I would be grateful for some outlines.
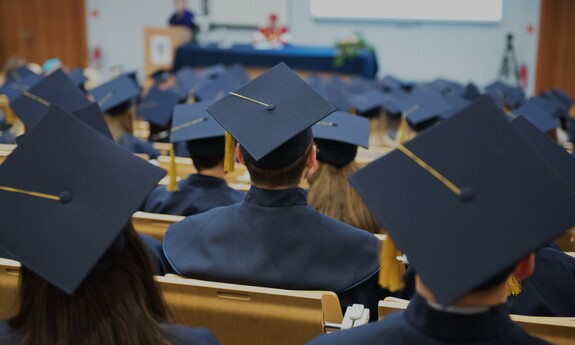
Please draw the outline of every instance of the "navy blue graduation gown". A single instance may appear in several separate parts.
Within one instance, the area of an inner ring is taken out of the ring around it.
[[[178,182],[179,191],[175,192],[171,192],[167,191],[165,186],[157,186],[150,194],[141,211],[165,214],[188,216],[204,212],[215,207],[231,205],[242,201],[245,194],[229,187],[224,179],[196,174],[188,176],[186,179]]]
[[[208,330],[204,328],[190,328],[185,326],[167,323],[162,323],[161,326],[164,330],[169,341],[174,345],[217,345],[220,343],[215,336]],[[0,321],[0,345],[17,345],[21,343],[21,337],[18,335],[13,333],[8,324],[4,321]]]
[[[117,143],[123,148],[128,151],[132,153],[143,154],[147,154],[150,159],[155,159],[160,155],[160,151],[154,148],[152,144],[148,142],[141,140],[130,134],[125,133],[118,139]]]
[[[575,317],[575,259],[559,250],[548,246],[542,248],[536,252],[536,261],[534,273],[527,279],[522,282],[523,291],[517,296],[509,297],[508,301],[511,313],[515,314],[537,316],[556,316]]]
[[[171,225],[163,238],[164,272],[198,279],[258,286],[298,290],[328,290],[338,293],[343,310],[352,303],[360,303],[370,308],[372,318],[377,319],[377,302],[390,294],[377,285],[377,274],[379,269],[378,250],[381,242],[371,234],[319,213],[307,205],[306,193],[300,188],[280,190],[265,190],[252,186],[243,202],[225,207],[216,208]]]
[[[509,344],[536,345],[549,343],[539,339],[531,337],[522,328],[511,321],[507,305],[503,304],[489,309],[478,314],[464,315],[439,311],[429,306],[421,296],[415,295],[405,312],[398,312],[387,316],[383,320],[348,330],[336,332],[321,336],[311,341],[307,345],[358,344],[391,344],[395,345],[410,344],[430,344],[434,345],[447,344],[469,344],[484,345],[495,344],[502,345]]]
[[[188,10],[185,10],[183,14],[181,15],[176,12],[170,17],[169,22],[170,25],[181,26],[185,26],[191,28],[189,29],[194,29],[194,14]]]

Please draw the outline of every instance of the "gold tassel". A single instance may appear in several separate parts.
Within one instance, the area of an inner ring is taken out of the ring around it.
[[[520,282],[514,275],[510,275],[507,280],[506,282],[507,290],[507,295],[510,296],[515,296],[519,295],[522,291],[522,287]]]
[[[405,117],[402,117],[398,131],[398,138],[397,140],[398,144],[403,144],[407,139],[408,125],[407,121]]]
[[[175,158],[175,153],[174,146],[172,143],[170,146],[170,163],[168,171],[169,181],[168,185],[167,185],[166,189],[171,192],[175,192],[179,190],[177,182],[177,168]]]
[[[382,250],[380,256],[380,262],[379,283],[381,287],[393,292],[402,290],[404,287],[403,275],[405,271],[405,267],[404,263],[397,260],[398,250],[394,242],[388,234],[382,245]],[[398,143],[403,144],[406,140],[406,135],[408,127],[405,117],[402,118],[398,132]]]
[[[405,267],[403,263],[397,260],[398,251],[389,234],[383,242],[380,257],[380,262],[379,283],[381,287],[393,292],[401,291],[404,287],[403,276],[405,272]]]
[[[225,143],[224,166],[224,171],[225,173],[229,173],[234,171],[235,159],[235,143],[233,138],[230,133],[227,131],[225,133]]]

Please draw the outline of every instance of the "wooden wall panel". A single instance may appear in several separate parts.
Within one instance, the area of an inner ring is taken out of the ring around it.
[[[571,0],[542,0],[541,5],[540,30],[539,35],[538,60],[536,82],[535,89],[536,93],[555,87],[561,88],[568,92],[575,100],[575,1]]]
[[[86,67],[88,60],[86,26],[85,0],[0,0],[0,63],[4,64],[9,56],[20,55],[28,61],[40,63],[50,58],[57,57],[70,67]]]

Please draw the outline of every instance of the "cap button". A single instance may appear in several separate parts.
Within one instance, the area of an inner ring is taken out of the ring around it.
[[[71,201],[72,199],[72,195],[70,192],[64,191],[59,194],[59,201],[62,203],[67,203]]]
[[[270,111],[275,109],[275,105],[273,104],[268,104],[266,107],[267,110]]]
[[[470,187],[462,187],[460,190],[461,193],[460,193],[459,197],[461,201],[466,202],[470,201],[474,198],[475,194],[474,190]]]

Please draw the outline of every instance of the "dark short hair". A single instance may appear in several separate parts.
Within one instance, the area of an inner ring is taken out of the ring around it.
[[[225,149],[225,142],[224,137],[213,137],[215,138],[210,138],[190,141],[186,142],[186,145],[194,166],[199,171],[212,168],[223,162]]]
[[[307,158],[313,146],[313,142],[310,143],[303,154],[290,164],[284,167],[277,169],[266,169],[257,167],[252,163],[253,159],[247,151],[243,150],[245,164],[250,175],[251,180],[254,184],[267,187],[286,186],[298,185],[301,181],[301,178],[306,165]]]

